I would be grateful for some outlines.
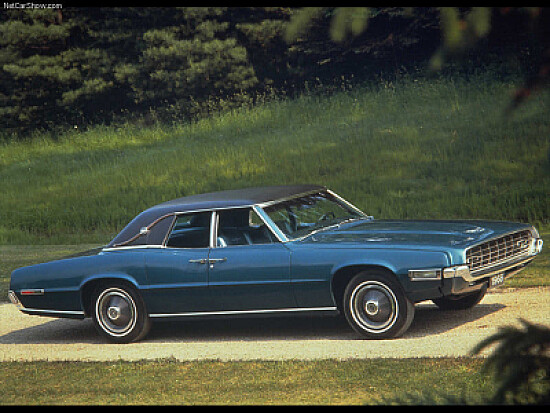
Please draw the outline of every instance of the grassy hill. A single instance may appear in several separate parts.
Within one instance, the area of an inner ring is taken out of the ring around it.
[[[168,126],[97,126],[82,133],[78,127],[60,136],[36,135],[33,140],[0,144],[0,303],[5,301],[9,275],[13,268],[62,256],[107,241],[141,210],[165,200],[196,193],[249,186],[301,183],[315,183],[328,186],[376,218],[479,218],[520,220],[542,225],[546,246],[550,235],[550,152],[549,91],[534,97],[509,117],[504,110],[518,82],[499,80],[490,72],[469,78],[406,79],[360,86],[343,85],[344,91],[335,94],[311,93],[294,100],[280,100],[193,123]],[[179,363],[170,360],[110,363],[0,363],[0,377],[4,377],[0,398],[6,403],[107,403],[113,400],[125,403],[261,403],[386,404],[397,398],[399,404],[417,404],[423,400],[406,397],[423,396],[427,403],[450,403],[440,395],[482,404],[496,388],[479,358],[442,359],[315,361],[221,363],[215,360]],[[512,278],[512,286],[548,285],[549,254],[548,249],[518,277]],[[49,246],[1,244],[80,244]],[[209,385],[210,376],[215,377],[215,386]],[[124,389],[119,395],[112,386]],[[439,393],[425,391],[436,387]],[[59,379],[72,378],[70,384]],[[96,390],[90,383],[100,383]]]
[[[505,115],[505,108],[518,82],[498,80],[494,74],[486,73],[469,77],[407,78],[392,82],[382,81],[361,86],[342,84],[342,91],[335,93],[310,92],[296,99],[283,99],[223,114],[193,123],[164,126],[141,126],[137,125],[97,126],[82,132],[76,127],[60,136],[40,135],[27,142],[8,142],[0,145],[0,244],[50,244],[106,242],[143,209],[163,201],[190,194],[251,186],[308,183],[326,185],[376,218],[486,218],[548,223],[550,219],[550,151],[549,92],[537,95],[510,115]]]

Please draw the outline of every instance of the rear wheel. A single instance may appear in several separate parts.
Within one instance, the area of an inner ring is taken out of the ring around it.
[[[116,343],[128,343],[142,339],[148,332],[151,326],[151,322],[142,299],[135,289],[127,285],[122,284],[102,284],[95,291],[93,297],[93,306],[92,317],[96,328],[101,335]]]
[[[393,338],[402,335],[409,327],[414,317],[414,304],[407,299],[399,283],[392,275],[382,271],[363,271],[352,278],[346,288],[344,295],[344,313],[348,322],[355,331],[368,338]]]

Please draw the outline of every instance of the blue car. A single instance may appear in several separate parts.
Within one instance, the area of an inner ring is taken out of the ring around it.
[[[113,342],[126,343],[145,338],[154,319],[303,314],[334,315],[343,314],[353,329],[366,338],[392,338],[402,335],[412,323],[416,303],[430,299],[443,310],[467,309],[477,304],[488,290],[522,269],[541,251],[543,243],[536,229],[529,224],[479,220],[424,221],[375,220],[327,188],[314,185],[297,185],[241,189],[189,196],[156,205],[140,213],[106,246],[80,255],[17,269],[11,275],[9,298],[23,313],[43,316],[81,318],[91,317],[98,332]]]

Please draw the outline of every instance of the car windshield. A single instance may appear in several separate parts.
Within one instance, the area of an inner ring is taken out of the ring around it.
[[[321,192],[281,202],[263,208],[265,212],[284,234],[290,239],[294,239],[303,237],[315,232],[353,220],[366,218],[366,216],[358,210],[347,205],[338,198],[327,192]]]

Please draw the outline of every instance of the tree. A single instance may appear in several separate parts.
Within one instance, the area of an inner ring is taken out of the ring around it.
[[[430,66],[433,70],[440,70],[445,62],[465,54],[476,46],[480,41],[491,37],[498,42],[500,37],[505,37],[499,22],[512,18],[515,25],[514,32],[516,39],[505,38],[503,43],[507,42],[515,44],[518,38],[528,37],[534,59],[529,63],[536,68],[528,77],[523,88],[518,89],[511,105],[513,109],[534,91],[547,85],[550,78],[550,9],[541,7],[512,8],[508,7],[498,8],[482,7],[460,8],[452,7],[428,8],[428,13],[437,12],[441,35],[440,45],[431,57]],[[426,13],[426,9],[416,8],[400,8],[392,9],[357,7],[353,8],[343,7],[330,8],[324,7],[307,7],[294,14],[286,32],[286,39],[290,42],[299,42],[301,36],[308,32],[317,21],[330,18],[329,36],[334,42],[341,43],[360,36],[368,30],[373,21],[381,14],[400,16],[409,20],[413,25],[420,23],[419,11]],[[393,37],[394,32],[391,28],[387,35]],[[406,44],[401,40],[400,44]]]
[[[249,63],[247,51],[231,34],[229,22],[224,21],[225,8],[178,8],[171,10],[172,15],[169,24],[146,30],[142,33],[141,51],[137,61],[122,63],[115,68],[115,77],[122,84],[126,84],[131,90],[136,103],[149,107],[160,105],[175,107],[179,110],[190,111],[196,106],[209,99],[221,98],[254,87],[258,82],[253,68]]]
[[[0,115],[7,127],[16,130],[35,128],[50,128],[60,124],[79,124],[85,119],[97,119],[117,107],[120,94],[111,70],[117,58],[97,35],[90,22],[100,14],[97,10],[75,9],[58,10],[50,9],[28,9],[14,10],[8,9],[0,25],[0,70],[2,77],[3,105],[0,109]]]
[[[49,128],[58,124],[74,124],[95,121],[108,121],[122,112],[138,116],[151,110],[174,114],[182,119],[216,102],[240,96],[272,82],[268,77],[277,72],[274,66],[284,66],[284,50],[280,48],[275,57],[263,48],[267,44],[288,47],[281,39],[283,19],[287,19],[283,8],[247,8],[184,7],[180,8],[69,8],[63,10],[9,9],[0,16],[0,103],[0,118],[8,128],[17,131],[36,128]],[[262,67],[268,59],[271,70],[264,70],[259,79],[254,67]],[[253,58],[249,57],[251,52],[258,54]]]
[[[0,110],[0,117],[6,120],[7,126],[15,126],[20,122],[36,125],[54,113],[53,101],[61,97],[59,91],[66,88],[69,83],[77,81],[81,76],[76,69],[64,65],[64,58],[62,53],[66,48],[67,39],[70,35],[71,25],[67,24],[61,25],[56,10],[29,10],[24,12],[9,10],[4,14],[4,18],[0,25],[0,37],[1,93],[0,97],[3,104]]]

